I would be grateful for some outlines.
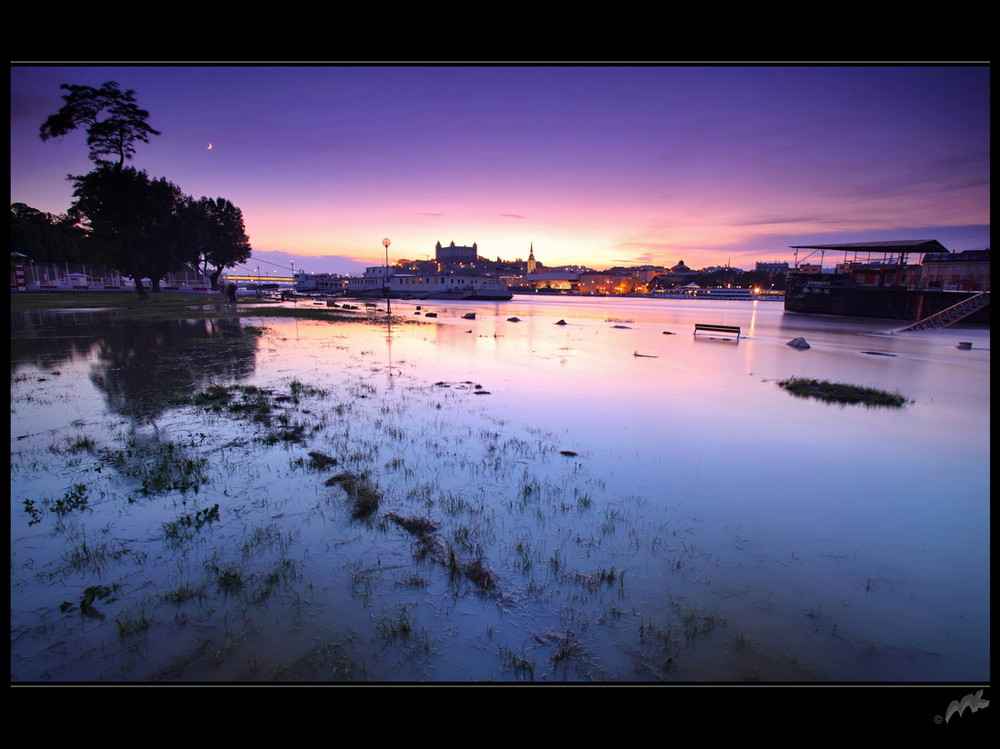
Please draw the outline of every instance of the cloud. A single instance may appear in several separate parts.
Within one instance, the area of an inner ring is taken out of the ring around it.
[[[662,259],[648,252],[637,256],[628,258],[617,258],[613,260],[614,263],[626,265],[655,265],[662,264]]]
[[[802,217],[769,217],[749,218],[742,220],[736,220],[729,223],[735,226],[751,226],[796,223],[818,223],[826,221],[816,216]]]
[[[505,213],[503,214],[498,214],[502,217],[506,218],[510,218],[526,220],[526,216],[518,214]]]

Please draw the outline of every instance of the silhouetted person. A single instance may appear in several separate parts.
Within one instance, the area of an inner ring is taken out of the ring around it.
[[[236,295],[237,287],[235,283],[230,282],[227,286],[227,295],[230,302],[234,304],[236,303]]]

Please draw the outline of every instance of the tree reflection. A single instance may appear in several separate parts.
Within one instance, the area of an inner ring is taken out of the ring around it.
[[[107,319],[107,313],[97,313],[90,311],[59,312],[31,310],[11,310],[11,377],[16,376],[21,369],[35,367],[42,369],[54,369],[67,362],[88,357],[92,348],[101,334],[98,319]]]
[[[214,382],[242,380],[254,373],[260,330],[242,326],[239,318],[159,321],[130,319],[107,312],[74,311],[70,312],[35,312],[12,319],[12,376],[25,365],[53,368],[64,362],[86,358],[91,364],[90,380],[104,394],[109,410],[133,419],[151,419],[166,411],[172,404]]]

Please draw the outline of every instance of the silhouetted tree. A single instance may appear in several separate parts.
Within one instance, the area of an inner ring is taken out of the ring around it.
[[[11,249],[25,254],[34,262],[39,263],[84,262],[87,258],[83,232],[74,225],[74,221],[66,215],[55,215],[43,212],[22,203],[13,203],[11,207]]]
[[[68,177],[74,181],[74,203],[70,212],[71,220],[85,230],[86,246],[93,249],[108,248],[106,261],[134,279],[140,298],[147,297],[141,279],[148,276],[154,290],[159,290],[159,281],[171,270],[202,266],[215,290],[222,270],[247,260],[252,252],[240,209],[224,198],[195,200],[182,194],[176,186],[163,179],[150,179],[146,172],[124,166],[134,155],[136,142],[149,142],[150,136],[161,134],[148,124],[149,113],[137,106],[134,90],[122,91],[116,82],[109,81],[98,87],[62,84],[64,106],[41,125],[41,140],[61,137],[81,127],[86,129],[90,158],[98,165],[90,174]],[[103,158],[109,155],[117,157],[116,162]]]
[[[133,90],[121,91],[117,82],[107,81],[99,88],[78,85],[62,84],[60,88],[69,92],[63,96],[65,103],[59,111],[47,118],[40,128],[40,136],[43,141],[61,137],[81,127],[85,127],[90,159],[99,164],[108,163],[104,156],[112,155],[117,157],[117,165],[120,169],[135,153],[135,142],[149,143],[149,136],[161,134],[147,123],[149,112],[138,107]]]
[[[181,212],[185,240],[198,258],[198,264],[209,277],[213,291],[218,289],[218,279],[224,269],[246,261],[251,257],[252,249],[247,235],[241,210],[227,199],[202,197],[198,201],[187,200]]]
[[[86,175],[73,177],[75,201],[69,213],[88,233],[104,241],[115,253],[108,261],[134,280],[140,298],[147,298],[141,279],[145,276],[157,281],[167,272],[184,264],[183,256],[173,238],[176,225],[178,207],[183,197],[179,188],[163,178],[151,180],[146,172],[129,167],[122,168],[105,163]]]

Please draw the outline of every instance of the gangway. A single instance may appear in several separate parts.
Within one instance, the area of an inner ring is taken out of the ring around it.
[[[990,303],[990,297],[989,292],[981,292],[939,312],[931,315],[896,331],[900,332],[926,329],[945,328],[967,317]]]

